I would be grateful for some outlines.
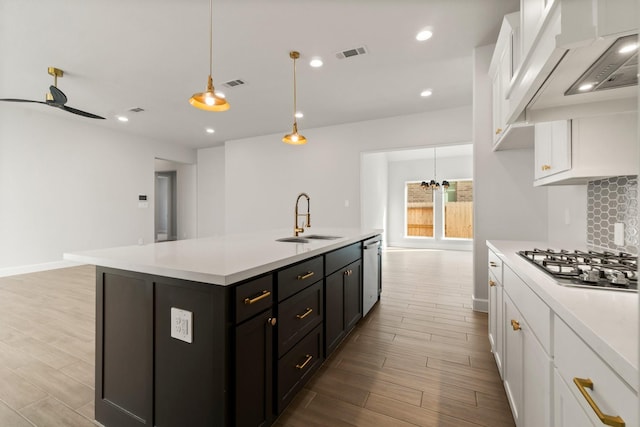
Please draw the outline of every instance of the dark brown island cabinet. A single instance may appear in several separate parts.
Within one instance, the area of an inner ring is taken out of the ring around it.
[[[223,286],[97,266],[96,325],[96,388],[95,419],[107,427],[151,426],[164,427],[234,426],[241,427],[269,426],[362,317],[362,241],[302,261],[236,284]]]

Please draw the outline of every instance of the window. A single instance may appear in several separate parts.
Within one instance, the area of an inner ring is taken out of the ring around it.
[[[406,235],[410,237],[434,237],[434,191],[430,188],[422,188],[420,182],[410,182],[406,184]]]
[[[462,181],[450,181],[450,187],[444,194],[444,238],[473,238],[473,188],[471,179]]]
[[[429,237],[438,240],[446,238],[473,239],[473,186],[471,180],[449,181],[449,187],[446,191],[442,188],[434,190],[429,187],[423,187],[420,182],[407,182],[405,186],[406,190],[406,237]]]

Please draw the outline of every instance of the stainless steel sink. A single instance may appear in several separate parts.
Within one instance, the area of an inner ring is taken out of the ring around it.
[[[284,238],[276,239],[276,241],[281,242],[285,242],[304,243],[308,243],[309,241],[308,239],[300,237],[288,237]]]
[[[342,238],[342,236],[321,235],[314,234],[316,235],[310,235],[306,236],[306,238],[311,239],[328,240],[332,240]]]

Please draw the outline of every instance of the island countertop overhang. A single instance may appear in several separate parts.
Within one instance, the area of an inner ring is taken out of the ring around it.
[[[278,242],[277,239],[291,236],[292,232],[288,229],[272,230],[156,243],[65,253],[64,259],[77,262],[112,268],[224,286],[231,285],[331,251],[369,238],[381,234],[383,230],[354,228],[312,228],[306,230],[306,235],[318,235],[341,236],[335,239],[310,239],[308,243]]]

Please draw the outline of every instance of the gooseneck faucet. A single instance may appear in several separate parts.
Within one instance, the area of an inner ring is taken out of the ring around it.
[[[297,198],[295,206],[294,227],[294,235],[298,237],[299,233],[304,233],[304,228],[298,226],[298,216],[306,216],[306,224],[302,224],[308,228],[311,227],[310,220],[310,200],[309,196],[305,193],[300,193]],[[305,197],[307,202],[307,210],[306,214],[299,214],[299,202],[302,197]]]

